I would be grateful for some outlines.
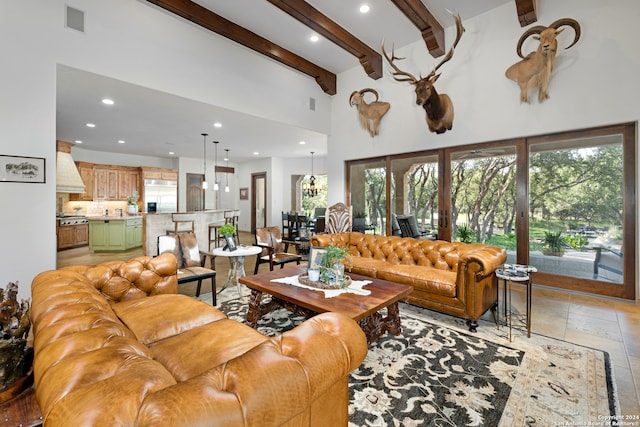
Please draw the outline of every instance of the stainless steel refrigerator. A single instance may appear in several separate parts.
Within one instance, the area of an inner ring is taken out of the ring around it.
[[[149,212],[149,206],[155,204],[156,212],[177,212],[177,181],[156,180],[144,179],[144,207],[146,212]]]

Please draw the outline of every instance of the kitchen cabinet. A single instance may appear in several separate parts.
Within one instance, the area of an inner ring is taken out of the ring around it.
[[[178,172],[176,169],[162,168],[140,167],[142,180],[148,179],[153,180],[178,181]]]
[[[130,197],[134,196],[139,189],[139,172],[134,168],[114,167],[104,168],[96,165],[93,170],[93,200],[102,200],[125,201]]]
[[[135,193],[139,191],[139,172],[136,170],[118,170],[118,198],[121,200],[126,200],[130,197],[134,197]]]
[[[89,244],[91,250],[95,252],[100,252],[123,251],[142,245],[142,218],[113,218],[106,219],[103,217],[99,219],[89,219],[89,235],[90,239]]]
[[[88,224],[78,224],[80,225],[60,226],[57,227],[57,249],[61,250],[89,245],[89,237],[88,239],[89,228]]]

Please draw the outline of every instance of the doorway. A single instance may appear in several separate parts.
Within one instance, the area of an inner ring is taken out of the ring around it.
[[[205,195],[202,186],[204,175],[188,173],[186,175],[187,180],[186,203],[186,211],[190,212],[195,211],[203,211],[205,204]]]
[[[252,173],[251,186],[251,228],[252,234],[258,228],[266,227],[268,214],[267,213],[267,207],[266,203],[267,197],[267,176],[266,172],[261,172],[257,173]]]

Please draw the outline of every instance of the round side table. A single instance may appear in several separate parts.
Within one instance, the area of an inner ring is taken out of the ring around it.
[[[512,341],[512,325],[513,309],[511,303],[511,283],[518,283],[526,285],[526,304],[525,323],[527,331],[527,337],[530,338],[531,330],[531,315],[532,293],[532,273],[538,271],[535,266],[515,264],[516,265],[506,264],[501,268],[496,270],[496,277],[503,282],[503,293],[504,317],[509,327],[509,341]]]
[[[257,246],[241,246],[243,245],[237,247],[237,249],[233,251],[225,250],[222,248],[215,248],[212,252],[213,256],[227,257],[230,262],[230,267],[227,280],[219,291],[226,289],[229,284],[235,284],[237,288],[240,297],[242,296],[241,291],[240,284],[238,281],[239,278],[246,276],[244,266],[245,256],[256,255],[262,252],[262,248]]]

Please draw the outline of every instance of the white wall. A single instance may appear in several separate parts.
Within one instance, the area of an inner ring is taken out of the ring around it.
[[[570,17],[581,23],[582,33],[580,41],[569,50],[559,49],[556,65],[550,84],[550,99],[541,104],[537,103],[537,94],[530,105],[519,103],[519,86],[504,77],[505,70],[519,59],[516,54],[516,44],[524,30],[519,26],[514,1],[463,23],[466,29],[451,61],[441,67],[442,74],[436,84],[437,90],[450,96],[456,109],[453,130],[440,135],[428,132],[422,107],[415,105],[415,96],[412,85],[394,81],[385,62],[383,78],[373,81],[364,77],[357,67],[338,76],[338,86],[343,88],[332,100],[333,127],[329,140],[329,204],[344,200],[344,160],[466,144],[633,121],[640,117],[640,101],[638,79],[640,72],[640,50],[636,47],[640,36],[640,4],[635,0],[616,0],[608,3],[595,0],[540,0],[537,8],[539,16],[537,25],[547,25],[559,18]],[[359,127],[356,111],[348,106],[348,94],[365,87],[372,87],[380,92],[380,99],[391,103],[391,108],[381,123],[379,136],[372,138]],[[419,41],[396,51],[397,56],[408,58],[400,63],[400,68],[417,75],[427,75],[437,62],[429,56],[423,42]],[[573,29],[567,28],[559,37],[560,45],[566,48],[573,39]],[[447,49],[453,39],[454,28],[452,22],[446,31]],[[535,43],[526,43],[523,49],[535,49]],[[391,49],[392,40],[387,40],[387,49]]]
[[[230,41],[169,14],[144,1],[120,0],[23,0],[0,2],[0,51],[4,54],[0,72],[0,154],[44,157],[47,167],[45,184],[2,183],[0,215],[3,243],[0,248],[0,287],[11,281],[20,280],[20,298],[28,297],[31,280],[38,272],[56,267],[55,206],[55,176],[56,64],[62,64],[207,103],[306,128],[325,134],[330,130],[330,97],[322,92],[314,80],[280,65]],[[84,11],[86,32],[82,34],[64,27],[65,3]],[[312,113],[305,107],[309,97],[316,98],[316,110]]]

